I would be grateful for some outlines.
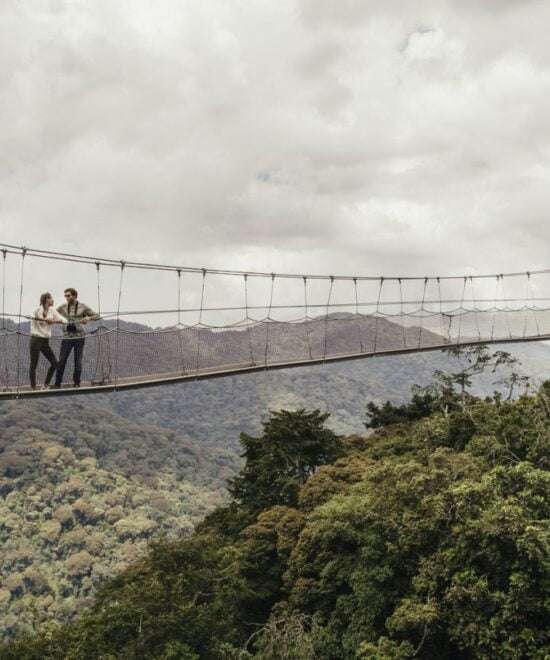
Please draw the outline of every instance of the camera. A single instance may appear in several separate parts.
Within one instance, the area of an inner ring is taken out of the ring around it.
[[[77,327],[75,323],[71,322],[72,323],[68,323],[66,327],[67,332],[71,333],[75,333],[78,331]]]

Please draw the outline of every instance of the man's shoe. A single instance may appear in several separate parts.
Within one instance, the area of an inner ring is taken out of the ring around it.
[[[52,389],[60,389],[61,387],[61,385],[59,384],[54,384],[49,387]]]
[[[75,388],[80,388],[80,383],[76,383],[72,386]]]

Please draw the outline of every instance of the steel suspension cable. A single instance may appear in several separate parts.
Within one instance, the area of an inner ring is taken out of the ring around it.
[[[181,270],[179,269],[175,272],[177,272],[177,326],[180,327],[181,325],[181,311],[182,307],[181,302]]]
[[[195,372],[198,373],[199,369],[200,356],[200,352],[201,332],[203,315],[205,295],[206,277],[207,273],[206,269],[203,269],[202,272],[201,294],[200,301],[200,307],[198,321],[196,325],[195,323],[194,329],[196,341],[195,366]]]
[[[181,370],[182,376],[185,372],[185,361],[183,337],[183,331],[181,319],[181,314],[182,278],[182,272],[179,268],[177,271],[177,310],[178,308],[177,317],[177,325],[178,343],[179,349]]]
[[[332,294],[334,283],[334,278],[331,276],[329,289],[325,315],[324,332],[323,359],[326,359],[327,347],[327,339],[329,316],[329,311]]]
[[[531,297],[531,282],[530,273],[526,274],[525,301],[524,314],[523,337],[525,338],[527,334],[527,330],[528,320],[529,311],[531,311],[536,330],[538,335],[540,335],[540,332],[538,323],[538,319],[536,315],[535,309],[527,304]]]
[[[461,300],[460,306],[459,308],[461,312],[465,311],[463,307],[467,280],[467,276],[464,276],[463,280],[463,284]],[[457,340],[457,344],[460,344],[461,339],[462,327],[462,313],[459,316],[459,323]]]
[[[273,272],[271,275],[271,284],[268,310],[266,320],[266,337],[264,355],[264,364],[267,368],[269,345],[269,340],[271,317],[271,313],[273,302],[274,293],[275,279],[276,275]]]
[[[527,274],[526,284],[525,289],[525,301],[523,319],[523,328],[522,335],[524,339],[526,337],[527,329],[527,324],[529,308],[527,304],[527,300],[529,296],[530,281],[529,274]]]
[[[443,308],[443,303],[441,285],[441,281],[439,277],[436,278],[438,293],[439,304],[440,326],[440,332],[442,337],[445,337],[446,330],[445,328]]]
[[[375,330],[373,351],[376,354],[378,337],[379,325],[379,310],[384,279],[382,276],[380,280],[378,293],[375,314]]]
[[[399,289],[400,305],[400,317],[402,330],[403,344],[404,349],[407,347],[406,328],[403,321],[404,315],[403,295],[402,286],[402,282],[401,278],[398,278]]]
[[[7,324],[5,304],[6,292],[6,268],[7,250],[3,249],[2,252],[2,336],[4,345],[3,356],[4,389],[8,389],[9,385],[9,377],[8,354],[7,347],[8,343]]]
[[[2,253],[2,331],[6,330],[6,307],[5,303],[6,293],[6,268],[7,250],[3,248]]]
[[[137,316],[163,314],[170,315],[180,313],[200,313],[200,307],[179,308],[175,306],[170,308],[154,309],[120,310],[120,316]],[[453,304],[489,302],[493,303],[495,298],[479,298],[473,299],[468,298],[444,299],[424,299],[425,314],[436,315],[440,312],[430,312],[425,305]],[[521,298],[516,297],[504,298],[499,302],[514,303],[521,303],[521,307],[511,311],[523,311],[526,302],[550,302],[550,297],[543,296],[526,298],[522,296]],[[214,307],[204,306],[202,313],[219,312],[245,311],[245,306],[226,306]],[[302,302],[299,304],[288,304],[272,305],[272,310],[291,310],[296,309],[303,310],[304,306]],[[355,300],[340,303],[332,302],[330,308],[350,308],[356,305]],[[398,300],[385,300],[383,304],[387,307],[400,307],[402,303]],[[358,307],[376,307],[376,301],[358,301]],[[249,312],[256,310],[268,310],[268,304],[263,305],[248,305]],[[102,312],[102,319],[116,318],[117,311]],[[422,299],[402,301],[407,305],[422,305]],[[420,316],[421,307],[416,310],[404,313],[405,316]],[[327,303],[319,303],[315,304],[309,303],[309,308],[325,308]],[[402,313],[393,314],[380,312],[381,315],[398,316]],[[469,310],[463,307],[464,312],[474,312],[473,308]],[[22,314],[22,318],[29,319],[33,317]],[[460,312],[460,307],[453,311]],[[6,316],[11,316],[8,311]],[[18,315],[14,312],[13,317]]]
[[[491,342],[495,336],[495,327],[498,311],[498,304],[500,289],[500,275],[497,275],[495,285],[495,301],[493,307],[493,317],[491,325]]]
[[[309,359],[313,359],[312,358],[311,333],[310,328],[309,305],[308,300],[308,289],[307,276],[303,276],[304,290],[304,297],[305,317],[304,321],[305,325],[307,344]]]
[[[120,260],[82,255],[17,246],[12,244],[0,243],[0,248],[5,248],[10,253],[21,254],[22,250],[26,251],[27,256],[72,262],[95,264],[98,260],[102,265],[119,268]],[[271,273],[256,271],[238,271],[229,269],[192,267],[180,265],[157,264],[153,263],[125,260],[126,268],[140,268],[152,270],[170,270],[175,271],[180,268],[183,272],[200,273],[204,270],[211,274],[241,276],[246,273],[251,277],[270,277]],[[307,274],[308,279],[316,279],[329,280],[331,276],[336,280],[353,280],[354,275],[337,275]],[[385,276],[384,279],[390,281],[423,281],[425,276]],[[305,274],[291,273],[277,273],[277,278],[288,278],[301,279]],[[439,277],[443,280],[462,280],[465,275],[448,275]],[[372,281],[378,281],[380,276],[357,276],[357,280]],[[508,277],[520,277],[525,275],[527,271],[517,271],[504,274]],[[495,277],[495,273],[475,275],[475,279],[491,279]],[[532,275],[537,274],[550,274],[550,269],[530,270]],[[436,275],[431,275],[429,279],[435,279]]]
[[[354,278],[353,282],[354,284],[355,309],[355,314],[357,322],[359,338],[360,348],[360,352],[362,353],[364,352],[364,348],[362,335],[362,331],[361,320],[359,312],[359,306],[358,287],[357,278]]]
[[[511,328],[509,315],[508,308],[504,309],[503,308],[503,312],[505,320],[509,338],[512,338],[512,332]],[[504,275],[501,275],[502,294],[504,298],[506,296],[505,289],[505,284]]]
[[[122,293],[124,274],[126,263],[122,260],[119,265],[120,267],[120,272],[118,292],[117,303],[116,328],[115,343],[115,389],[117,384],[119,376],[119,349],[120,327],[120,312]]]
[[[474,320],[477,332],[478,340],[481,340],[481,332],[479,322],[478,311],[477,306],[476,295],[472,276],[470,276],[470,286],[472,295],[474,311]]]
[[[100,378],[100,382],[103,383],[110,378],[110,373],[111,369],[110,364],[109,351],[107,350],[107,355],[108,373],[106,374],[103,354],[104,342],[104,338],[101,326],[97,328],[96,339],[97,343],[96,364],[94,380]],[[100,262],[96,262],[97,298],[97,313],[100,321],[101,317],[102,302],[101,304],[101,279],[100,270],[101,266]]]
[[[251,324],[252,320],[249,315],[248,296],[248,276],[246,273],[244,276],[244,287],[245,309],[246,310],[245,317],[246,328],[249,349],[250,363],[253,367],[255,365],[253,343],[252,332],[252,328]]]
[[[422,298],[421,307],[420,309],[423,314],[424,310],[424,303],[426,295],[426,291],[428,282],[428,278],[426,277],[424,281],[424,284]],[[420,319],[420,326],[419,335],[418,346],[419,348],[422,344],[423,324],[423,316],[421,316]]]
[[[532,290],[531,273],[527,273],[528,283],[527,300],[531,300],[533,292]],[[537,336],[540,336],[540,330],[539,323],[535,308],[533,307],[531,308],[534,320],[537,333]]]
[[[22,313],[22,309],[24,289],[24,271],[26,251],[23,247],[21,254],[20,280],[19,303],[18,319],[17,342],[17,392],[19,395],[21,384],[21,335]]]

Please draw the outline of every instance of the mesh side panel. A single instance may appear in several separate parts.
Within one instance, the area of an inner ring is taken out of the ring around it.
[[[298,321],[250,321],[235,327],[214,329],[200,326],[167,328],[143,331],[97,327],[86,335],[82,365],[82,384],[103,384],[170,376],[181,376],[242,368],[254,365],[271,365],[363,354],[368,355],[386,351],[411,351],[449,343],[530,338],[549,333],[550,327],[550,310],[527,308],[505,311],[460,309],[452,313],[423,312],[400,316],[334,313],[327,316]],[[0,332],[0,389],[29,386],[29,335],[22,332]],[[74,350],[66,363],[63,384],[70,385],[73,379]],[[37,366],[37,384],[44,382],[49,364],[42,355]],[[49,342],[57,357],[60,353],[62,337],[54,335]]]

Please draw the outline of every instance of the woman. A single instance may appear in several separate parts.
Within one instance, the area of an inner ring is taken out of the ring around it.
[[[46,377],[44,388],[49,385],[58,365],[58,362],[49,344],[49,340],[51,336],[51,325],[58,323],[62,324],[68,321],[57,312],[53,306],[54,302],[50,293],[43,293],[40,298],[40,307],[34,312],[31,322],[30,355],[30,381],[32,389],[36,389],[36,371],[40,353],[44,355],[50,364]]]

